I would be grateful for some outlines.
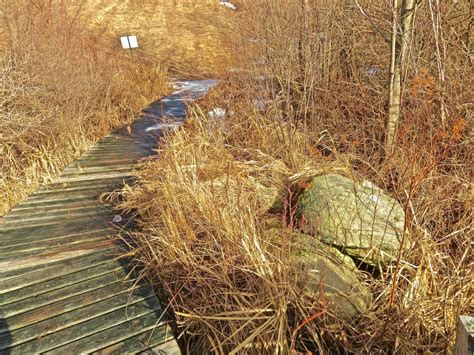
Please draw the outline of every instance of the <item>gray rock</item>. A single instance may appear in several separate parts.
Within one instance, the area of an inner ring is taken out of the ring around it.
[[[371,295],[368,289],[361,281],[362,273],[357,270],[355,265],[351,258],[344,255],[334,248],[318,241],[315,237],[295,232],[287,232],[285,236],[286,241],[285,248],[290,248],[291,282],[295,283],[296,289],[300,291],[300,296],[310,304],[317,304],[323,306],[328,313],[343,319],[349,319],[366,311],[371,302]],[[283,231],[278,229],[271,229],[267,232],[273,235],[273,240],[282,240]]]
[[[258,214],[263,214],[268,211],[277,208],[281,203],[281,193],[279,187],[268,185],[264,185],[257,180],[258,179],[248,177],[247,179],[238,180],[234,177],[221,176],[211,180],[205,181],[204,186],[208,187],[217,198],[228,199],[238,201],[240,196],[244,192],[253,196],[250,200],[254,202],[252,206],[253,210]]]
[[[371,184],[362,185],[341,175],[329,174],[315,177],[298,201],[298,207],[304,221],[304,232],[314,235],[324,243],[336,246],[345,253],[373,265],[379,264],[384,265],[394,259],[399,251],[404,228],[405,217],[403,208],[396,200],[386,194],[380,189]]]

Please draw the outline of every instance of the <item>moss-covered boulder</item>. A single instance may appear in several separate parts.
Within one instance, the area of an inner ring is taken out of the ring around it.
[[[336,246],[345,253],[372,265],[385,264],[394,259],[399,251],[404,228],[405,217],[403,208],[397,201],[372,184],[363,185],[343,176],[334,174],[328,174],[314,178],[299,199],[298,206],[304,222],[304,231],[315,236],[326,244]]]
[[[325,308],[328,313],[343,319],[349,319],[366,311],[371,301],[371,295],[368,289],[361,280],[362,273],[358,271],[352,259],[340,253],[337,249],[320,242],[313,236],[291,231],[284,232],[279,229],[271,229],[266,232],[272,235],[272,239],[279,241],[281,246],[288,249],[289,255],[290,278],[301,295],[302,299],[308,304],[317,304]],[[281,242],[284,237],[285,243]]]

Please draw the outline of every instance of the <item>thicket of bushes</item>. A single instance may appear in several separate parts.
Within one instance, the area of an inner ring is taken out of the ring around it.
[[[155,63],[141,56],[132,57],[118,50],[118,39],[96,28],[92,31],[80,16],[81,7],[72,2],[49,0],[0,0],[0,19],[1,38],[0,57],[0,194],[1,198],[0,215],[43,182],[54,176],[76,156],[83,152],[89,145],[107,132],[132,120],[140,108],[166,91],[165,75]]]

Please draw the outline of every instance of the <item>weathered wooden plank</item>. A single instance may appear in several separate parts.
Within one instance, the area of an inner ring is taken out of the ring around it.
[[[60,276],[38,283],[30,285],[26,285],[22,288],[18,288],[12,291],[0,294],[0,307],[2,307],[2,312],[4,312],[3,307],[9,304],[45,294],[59,289],[63,289],[80,282],[84,282],[104,275],[116,272],[119,270],[125,270],[124,266],[117,262],[103,261],[101,264],[95,265],[88,268],[64,275]]]
[[[2,316],[9,318],[61,301],[93,291],[113,284],[119,282],[123,282],[126,278],[127,274],[120,264],[117,263],[115,269],[112,269],[111,272],[88,279],[84,280],[80,280],[76,283],[68,286],[45,293],[35,295],[31,297],[21,300],[10,299],[12,302],[2,306]]]
[[[121,294],[111,298],[85,307],[60,316],[47,319],[29,326],[11,332],[9,338],[0,336],[0,350],[13,347],[14,353],[24,354],[44,352],[50,349],[55,348],[92,335],[99,331],[104,330],[133,319],[149,314],[153,316],[155,312],[159,312],[161,308],[158,302],[154,296],[143,297],[139,295],[133,295]]]
[[[126,353],[140,353],[174,355],[181,355],[180,347],[172,336],[170,328],[161,327],[161,329],[159,328],[148,330],[143,333],[108,347],[92,352],[94,354],[116,354],[118,355]]]
[[[67,313],[104,300],[109,299],[115,296],[122,294],[129,296],[131,292],[142,297],[152,296],[153,293],[149,287],[139,288],[131,286],[132,282],[115,282],[115,283],[98,288],[91,291],[74,296],[61,301],[25,312],[12,317],[8,318],[8,329],[4,326],[0,326],[0,333],[10,332],[57,316],[64,315],[68,317]],[[109,307],[114,308],[114,303],[106,303]]]
[[[129,140],[124,151],[123,144],[110,143],[112,144],[104,144],[100,142],[86,153],[69,166],[74,166],[75,163],[85,160],[89,158],[95,158],[100,157],[102,153],[111,154],[115,153],[124,159],[129,157],[142,156],[146,153],[146,148],[139,144],[137,144],[135,140]],[[127,152],[126,156],[123,152]]]
[[[6,229],[10,226],[25,225],[25,224],[30,225],[37,223],[41,223],[66,219],[69,220],[79,219],[86,216],[97,216],[110,214],[112,209],[107,205],[93,204],[95,205],[88,205],[72,209],[57,209],[49,213],[44,213],[40,214],[32,213],[18,214],[5,218],[3,225]]]
[[[158,323],[156,316],[144,316],[118,325],[80,340],[47,352],[49,354],[80,353],[92,353],[114,345],[120,346],[120,343],[125,343],[125,352],[132,353],[142,351],[154,345],[155,344],[147,344],[154,331],[157,338],[162,342],[173,339],[173,335],[168,325],[164,322]]]
[[[101,250],[85,255],[81,255],[63,260],[53,260],[47,263],[43,263],[38,265],[26,266],[7,272],[3,270],[0,274],[0,293],[5,293],[10,291],[48,281],[60,276],[67,275],[93,267],[100,264],[113,262],[114,253],[109,250],[105,252]]]
[[[33,199],[29,201],[24,205],[13,210],[14,213],[24,211],[30,211],[36,209],[63,206],[67,208],[69,204],[89,202],[96,202],[100,201],[102,194],[115,190],[117,188],[114,186],[110,186],[102,192],[92,191],[93,190],[87,191],[74,193],[65,195],[66,194],[60,195],[61,194],[53,195],[50,197],[42,199]]]
[[[103,193],[115,188],[123,184],[124,180],[121,178],[111,182],[106,180],[88,185],[76,186],[70,184],[61,188],[60,187],[53,189],[43,191],[26,199],[22,205],[17,207],[28,207],[35,204],[40,204],[59,201],[68,201],[74,197],[87,196],[99,196]]]
[[[131,175],[134,170],[136,170],[139,161],[134,161],[134,168],[130,165],[110,166],[106,164],[102,165],[104,166],[90,167],[85,166],[79,171],[71,171],[61,175],[55,181],[63,183],[67,181],[72,183],[84,181],[86,182],[92,180],[97,176],[100,180],[102,176],[127,176]]]
[[[106,238],[117,232],[112,228],[102,228],[90,230],[84,228],[84,231],[60,236],[45,237],[40,239],[28,237],[14,240],[10,243],[4,243],[0,244],[0,255],[11,254],[11,257],[15,257],[15,252],[24,253],[22,252],[34,251],[39,249],[43,249],[54,246],[58,246],[68,244],[73,244],[92,238]]]
[[[86,202],[76,204],[76,206],[70,207],[70,205],[59,205],[49,209],[43,209],[40,213],[36,213],[32,210],[21,211],[15,212],[10,215],[4,219],[4,224],[12,223],[15,220],[28,218],[31,219],[38,219],[42,218],[46,216],[63,214],[64,215],[71,215],[76,214],[80,216],[82,212],[89,210],[99,210],[104,211],[109,210],[109,205],[105,202],[101,203],[97,200],[91,200]]]
[[[3,249],[0,254],[0,261],[9,259],[36,256],[40,254],[43,254],[56,248],[60,249],[65,248],[66,245],[75,248],[81,248],[81,244],[94,243],[101,239],[97,234],[83,234],[83,235],[60,239],[60,240],[55,239],[40,243],[36,244],[25,244],[19,245],[12,247],[10,251],[6,253]],[[103,240],[107,240],[104,234]]]
[[[56,183],[61,184],[75,184],[86,183],[95,179],[102,179],[102,176],[108,176],[107,180],[102,181],[104,182],[109,181],[113,181],[114,176],[123,178],[127,178],[138,166],[138,160],[134,162],[134,168],[129,166],[131,165],[109,166],[103,162],[98,162],[99,166],[90,166],[85,165],[79,170],[69,171],[63,174],[55,180]]]
[[[38,239],[45,238],[51,238],[59,236],[66,236],[88,231],[91,232],[100,229],[104,229],[110,227],[107,221],[99,218],[85,217],[87,218],[79,218],[73,221],[75,223],[70,223],[63,221],[58,221],[54,223],[45,224],[41,226],[33,225],[35,226],[25,226],[21,228],[7,230],[3,230],[0,224],[0,245],[5,246],[18,242],[27,241],[31,240],[32,236]]]
[[[156,354],[177,355],[181,355],[181,351],[176,341],[176,340],[173,339],[163,344],[161,344],[152,348],[151,351]]]
[[[141,149],[130,154],[127,152],[125,156],[123,151],[127,151],[127,147],[123,148],[121,147],[105,148],[101,147],[93,154],[84,156],[77,160],[74,165],[70,165],[67,169],[75,169],[79,167],[81,168],[86,165],[93,164],[99,164],[103,166],[111,166],[113,165],[118,166],[129,165],[137,162],[142,159],[147,155],[145,149]],[[135,142],[130,142],[129,145],[135,144]]]
[[[85,169],[90,168],[99,168],[115,166],[116,167],[121,167],[130,166],[134,164],[136,165],[143,158],[143,154],[136,154],[129,156],[124,157],[122,152],[120,154],[118,149],[117,152],[104,152],[99,155],[99,153],[96,155],[83,158],[82,160],[78,161],[76,165],[68,167],[63,173],[78,172],[85,171]]]
[[[29,278],[35,272],[30,272],[26,275],[17,274],[19,270],[24,269],[28,270],[36,268],[39,272],[37,280],[32,280],[33,282],[41,280],[43,277],[42,273],[45,272],[44,277],[48,276],[45,270],[42,269],[53,263],[62,262],[65,266],[69,259],[73,259],[82,256],[93,256],[101,251],[103,255],[101,257],[105,258],[110,250],[110,244],[101,242],[96,245],[91,245],[90,247],[78,250],[72,250],[69,252],[58,253],[57,251],[51,251],[52,255],[44,255],[44,257],[36,257],[20,260],[24,262],[10,261],[0,263],[0,267],[2,271],[0,283],[0,292],[5,292],[11,289],[15,284],[14,280],[6,276],[11,272],[18,275],[14,277],[18,279]],[[50,271],[56,276],[62,272],[62,270]],[[111,256],[109,253],[109,259]]]
[[[26,213],[36,211],[40,213],[44,211],[46,212],[53,209],[62,208],[73,208],[82,204],[89,203],[93,204],[98,203],[101,194],[95,193],[97,194],[85,195],[76,197],[72,196],[65,196],[61,198],[50,201],[38,201],[23,205],[18,206],[10,211],[9,214],[16,213]]]
[[[101,195],[105,192],[110,191],[115,189],[116,184],[107,186],[102,190],[98,191],[93,188],[85,188],[70,192],[70,193],[53,192],[45,194],[45,196],[41,197],[32,197],[26,200],[24,204],[18,206],[11,211],[16,211],[45,207],[52,205],[58,205],[71,203],[76,201],[87,200],[91,200],[98,201]]]
[[[109,249],[114,246],[111,240],[98,240],[92,243],[73,245],[66,245],[51,251],[47,251],[33,256],[24,257],[20,259],[12,259],[0,260],[0,270],[7,271],[18,269],[25,267],[39,265],[53,261],[66,260],[72,257],[94,253],[96,251],[102,249]]]
[[[55,198],[57,200],[58,198],[71,197],[78,194],[88,194],[95,193],[99,195],[107,190],[116,186],[120,186],[124,181],[128,181],[132,178],[121,176],[116,177],[110,176],[106,177],[98,176],[100,177],[76,181],[71,180],[58,182],[55,186],[52,186],[47,189],[40,190],[23,201],[21,205],[25,205],[42,200],[47,200]]]
[[[129,140],[124,140],[112,142],[100,142],[86,154],[85,154],[74,162],[81,162],[87,160],[101,159],[102,154],[107,154],[111,155],[114,154],[122,159],[129,158],[128,151],[129,147],[134,147],[130,154],[131,157],[139,156],[144,154],[144,150],[136,141],[132,139],[127,139]],[[124,152],[127,152],[127,155],[124,155]],[[70,166],[74,166],[74,163],[70,165]]]
[[[105,208],[101,211],[88,210],[78,215],[67,215],[61,216],[61,219],[47,218],[29,222],[29,224],[27,220],[23,221],[19,221],[13,220],[14,221],[6,220],[1,226],[1,232],[7,232],[17,230],[23,231],[25,227],[29,228],[34,227],[38,227],[49,226],[53,224],[65,224],[65,222],[72,223],[82,223],[79,221],[89,220],[93,223],[99,219],[108,220],[104,217],[110,216],[110,211]]]
[[[98,198],[90,198],[84,199],[80,200],[72,200],[74,201],[67,200],[60,202],[52,202],[52,203],[33,206],[26,206],[20,209],[15,209],[10,211],[6,217],[7,219],[11,219],[13,217],[19,217],[30,214],[37,214],[50,213],[60,211],[66,209],[72,211],[82,208],[89,207],[93,207],[97,206],[100,202]]]
[[[113,151],[113,149],[117,151],[121,149],[124,153],[130,146],[134,146],[136,150],[137,149],[142,150],[138,143],[134,140],[127,137],[123,137],[120,139],[107,140],[107,138],[98,142],[91,150],[79,158],[78,160],[85,159],[99,155],[98,152],[106,152],[109,150]]]
[[[124,158],[124,152],[128,152],[129,147],[133,147],[131,154],[136,156],[139,155],[146,155],[146,148],[134,139],[124,139],[126,140],[121,140],[106,142],[99,142],[94,149],[89,152],[81,157],[77,161],[82,161],[86,159],[95,158],[99,158],[101,153],[117,153],[122,152],[121,157]],[[70,165],[71,167],[74,163]]]
[[[33,196],[49,191],[52,192],[60,190],[65,191],[71,191],[66,189],[77,188],[92,186],[106,186],[116,184],[121,184],[123,180],[121,178],[104,180],[100,178],[96,179],[91,179],[84,181],[68,181],[54,182],[35,193]]]
[[[37,208],[38,212],[36,214],[34,209],[23,210],[21,211],[16,211],[7,218],[5,218],[3,225],[6,225],[10,223],[15,219],[21,219],[40,220],[39,217],[57,216],[76,213],[80,214],[81,213],[88,210],[98,209],[103,210],[110,210],[107,201],[101,204],[96,200],[91,199],[76,203],[58,205],[55,205],[48,207]]]
[[[95,187],[100,187],[105,186],[105,187],[116,184],[122,184],[122,178],[113,179],[109,179],[105,180],[99,178],[97,179],[91,179],[84,181],[75,182],[71,181],[65,181],[53,183],[44,187],[31,195],[27,199],[22,202],[22,204],[26,201],[38,196],[44,197],[50,193],[59,192],[63,193],[67,191],[74,191],[87,188],[92,186]]]
[[[143,159],[143,155],[132,157],[127,157],[127,159],[123,159],[118,153],[116,155],[110,154],[106,154],[99,156],[95,157],[91,157],[80,162],[74,167],[67,168],[64,172],[63,176],[65,175],[83,173],[92,172],[94,168],[99,171],[108,168],[128,168],[131,170],[136,169],[139,162]]]
[[[126,141],[130,140],[130,135],[124,130],[119,129],[107,135],[100,140],[96,145],[99,144],[106,144],[110,142],[117,142]]]
[[[60,177],[55,180],[57,183],[68,182],[77,182],[88,181],[98,179],[103,179],[122,178],[124,179],[132,177],[132,171],[119,172],[111,171],[109,172],[85,174],[78,174],[76,178],[76,176],[70,176]]]

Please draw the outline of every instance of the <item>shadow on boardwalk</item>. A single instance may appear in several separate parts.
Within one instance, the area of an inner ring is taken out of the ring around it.
[[[10,350],[8,348],[10,346],[11,342],[11,336],[8,325],[6,321],[3,317],[1,313],[0,314],[0,344],[2,344],[2,348],[6,348],[5,350],[0,350],[0,354],[4,355],[5,354],[10,354]]]

